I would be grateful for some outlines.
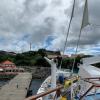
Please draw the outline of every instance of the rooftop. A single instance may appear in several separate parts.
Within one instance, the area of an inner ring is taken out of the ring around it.
[[[3,62],[1,62],[1,64],[12,65],[12,64],[15,65],[14,63],[8,60],[7,60]]]

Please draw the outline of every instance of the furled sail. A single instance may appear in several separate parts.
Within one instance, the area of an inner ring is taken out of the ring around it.
[[[88,1],[86,0],[85,3],[84,9],[82,22],[81,29],[82,30],[85,26],[89,25],[89,21],[88,10]]]

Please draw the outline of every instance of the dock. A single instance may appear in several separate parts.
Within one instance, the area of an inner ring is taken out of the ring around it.
[[[32,77],[32,74],[28,73],[22,73],[20,74],[19,74],[8,83],[1,88],[0,91],[0,100],[24,100],[26,98],[27,92],[29,88]]]

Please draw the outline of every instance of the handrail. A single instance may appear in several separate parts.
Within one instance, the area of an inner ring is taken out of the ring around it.
[[[100,87],[100,84],[95,82],[95,81],[100,81],[98,80],[93,81],[95,80],[92,79],[100,79],[100,77],[96,78],[98,77],[95,78],[85,78],[81,80],[85,80],[84,81],[92,84],[96,87]]]
[[[32,96],[29,97],[24,100],[35,100],[39,98],[54,92],[59,90],[65,87],[62,85],[60,85],[56,87],[56,88],[48,90],[47,92],[43,92],[39,94]],[[92,84],[92,86],[81,96],[79,100],[82,100],[83,97],[86,96],[89,91],[91,91],[91,89],[93,89],[95,87],[100,87],[100,84],[94,82],[93,79],[99,79],[98,82],[100,79],[100,77],[93,77],[91,78],[81,78],[81,80],[83,80],[87,82]],[[74,77],[70,79],[74,80],[72,81],[79,79],[76,77]]]
[[[87,93],[92,89],[93,89],[94,85],[93,85],[81,96],[79,100],[82,100],[84,96],[86,96]]]
[[[95,79],[99,79],[100,81],[100,77],[94,77],[88,78],[90,77],[86,78],[82,78],[85,79],[89,79],[87,80],[92,79],[90,80]]]
[[[95,87],[99,87],[100,89],[100,84],[93,81],[95,79],[99,79],[96,81],[100,81],[100,77],[92,77],[90,78],[83,78],[82,80],[86,81],[87,82],[92,84],[92,86],[81,96],[79,100],[82,100],[85,95],[86,97],[86,95],[90,90],[91,92],[91,88],[92,89]]]
[[[51,89],[46,92],[41,93],[33,96],[31,96],[25,99],[26,100],[35,100],[39,98],[49,94],[58,90],[62,89],[64,87],[61,85],[55,88],[56,89]]]

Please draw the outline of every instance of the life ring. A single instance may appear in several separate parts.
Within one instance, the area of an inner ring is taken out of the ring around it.
[[[64,84],[64,88],[67,88],[71,86],[72,85],[72,81],[70,80],[66,80]]]
[[[67,98],[63,96],[62,96],[60,100],[67,100]]]

